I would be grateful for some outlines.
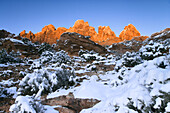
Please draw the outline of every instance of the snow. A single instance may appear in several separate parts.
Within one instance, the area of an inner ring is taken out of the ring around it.
[[[24,44],[24,42],[23,41],[11,38],[5,38],[5,40],[9,40],[13,42],[18,43]]]
[[[96,113],[101,113],[105,112],[110,113],[115,112],[114,106],[118,105],[120,109],[116,112],[118,113],[127,112],[136,112],[132,110],[131,110],[126,106],[129,102],[128,98],[131,98],[133,101],[135,106],[140,109],[141,105],[139,101],[137,100],[144,100],[145,104],[145,105],[149,105],[152,97],[160,94],[159,90],[165,90],[165,89],[169,91],[170,83],[164,84],[159,83],[162,82],[168,79],[169,77],[170,70],[170,66],[169,65],[166,69],[158,68],[156,64],[158,64],[163,61],[167,62],[166,58],[167,57],[163,56],[150,61],[146,61],[134,67],[130,70],[126,69],[127,68],[123,69],[125,75],[122,75],[121,74],[121,69],[117,74],[114,70],[106,73],[106,75],[102,75],[102,74],[98,75],[100,79],[103,79],[100,81],[97,76],[94,75],[87,80],[84,80],[79,87],[74,88],[66,90],[59,90],[48,95],[47,98],[51,98],[56,97],[62,95],[66,95],[70,92],[74,92],[73,93],[76,98],[92,98],[96,99],[101,100],[101,102],[91,108],[82,110],[81,113],[87,113],[91,112]],[[120,74],[123,78],[123,81],[117,78]],[[157,104],[155,106],[156,108],[160,104],[160,100],[157,100]],[[116,86],[113,85],[114,82],[117,82],[118,85]],[[150,91],[149,92],[148,87],[152,87]],[[108,83],[108,85],[104,85],[104,83]],[[149,84],[153,83],[153,85]]]
[[[51,106],[45,105],[44,108],[46,109],[45,113],[60,113],[57,111],[53,109],[57,107],[55,106]]]
[[[166,111],[166,112],[170,112],[170,102],[168,102],[166,109],[165,107]]]
[[[0,83],[1,84],[11,86],[14,84],[19,83],[19,80],[15,82],[11,79],[7,79],[9,80],[2,80]]]
[[[159,108],[161,104],[161,100],[163,100],[161,98],[157,98],[156,101],[156,105],[155,103],[154,108]]]
[[[31,90],[34,90],[33,83],[35,83],[35,85],[38,90],[34,95],[34,99],[38,99],[45,88],[46,90],[51,88],[58,84],[58,77],[55,72],[62,70],[62,66],[66,69],[71,67],[71,72],[82,74],[82,77],[86,78],[81,82],[77,82],[81,85],[70,87],[68,89],[60,88],[54,91],[50,90],[47,95],[47,99],[69,94],[69,91],[73,93],[75,98],[83,98],[81,99],[91,98],[100,100],[102,101],[91,108],[82,110],[81,113],[123,113],[127,112],[134,113],[138,113],[127,106],[132,102],[137,109],[141,109],[144,103],[145,107],[146,107],[152,104],[153,97],[157,97],[153,106],[155,109],[159,109],[162,103],[160,102],[164,99],[158,95],[162,95],[161,91],[168,93],[170,92],[170,81],[169,83],[170,75],[170,54],[161,54],[160,49],[164,48],[169,49],[168,46],[164,46],[163,44],[151,42],[150,40],[149,45],[142,46],[138,53],[132,53],[128,52],[123,55],[121,59],[113,55],[105,56],[101,56],[97,53],[85,53],[80,57],[73,57],[73,62],[67,65],[62,63],[60,65],[56,62],[58,58],[54,53],[48,52],[44,53],[38,60],[34,60],[30,68],[34,71],[31,73],[27,73],[20,83],[24,88],[26,83],[31,87]],[[18,107],[16,106],[21,106],[21,111],[27,110],[33,113],[35,112],[33,106],[30,102],[36,103],[36,100],[33,100],[33,98],[28,96],[18,96],[14,105],[12,105],[10,110],[12,111]],[[97,68],[99,64],[115,66],[115,70],[104,72],[102,69],[95,73],[97,75],[88,76],[83,74],[87,72],[89,73]],[[43,105],[39,107],[42,107],[46,109],[45,113],[55,112],[58,113],[58,111],[54,110],[55,106]],[[133,66],[124,66],[125,59],[131,62],[140,59],[141,61]],[[146,55],[150,56],[152,55],[155,57],[152,59],[142,59],[140,55]],[[5,81],[1,81],[0,83],[10,85],[14,82],[10,82],[10,79]],[[46,78],[42,76],[45,72],[48,76],[49,85],[45,82],[47,82]],[[170,113],[170,103],[168,103],[166,107],[166,111]],[[90,57],[95,57],[95,59],[89,59],[93,62],[84,61]],[[7,90],[16,93],[16,88],[12,88]],[[45,61],[49,62],[44,64],[51,64],[49,65],[42,65]],[[81,78],[77,76],[74,80]],[[165,67],[159,65],[163,63]],[[126,45],[130,46],[131,42]],[[152,52],[148,51],[150,48]],[[69,61],[72,59],[68,57]],[[63,78],[64,74],[60,77]],[[39,83],[39,79],[42,81]]]
[[[28,97],[24,96],[18,96],[15,101],[18,102],[17,105],[21,105],[20,106],[21,111],[17,113],[24,113],[24,111],[31,112],[32,113],[36,113],[36,112],[33,107],[29,105],[30,99]],[[11,106],[10,111],[14,111],[16,108],[16,104],[13,105]]]

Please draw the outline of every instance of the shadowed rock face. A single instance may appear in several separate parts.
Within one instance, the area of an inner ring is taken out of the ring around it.
[[[102,54],[106,53],[106,49],[100,45],[98,44],[97,44],[84,36],[77,33],[73,33],[67,32],[62,34],[60,39],[57,43],[57,49],[63,50],[67,51],[70,55],[78,55],[78,51],[79,53],[80,49],[85,50],[89,50],[89,51],[93,50],[98,53]]]
[[[7,31],[2,29],[1,31],[0,29],[0,38],[12,37],[16,34],[10,34],[12,33],[8,32]]]
[[[42,103],[44,104],[53,106],[60,105],[61,107],[54,108],[57,110],[61,113],[78,113],[83,109],[91,108],[92,107],[98,103],[100,102],[100,100],[94,99],[86,99],[74,98],[74,95],[71,93],[67,94],[69,95],[65,95],[54,98],[43,100]]]
[[[34,42],[37,41],[38,41],[41,43],[46,42],[50,44],[56,43],[56,40],[60,38],[61,34],[65,32],[75,32],[85,36],[89,36],[91,37],[90,39],[95,42],[106,45],[107,44],[111,45],[113,43],[117,43],[126,40],[130,40],[135,36],[140,36],[140,34],[135,27],[131,24],[130,24],[124,28],[124,30],[120,33],[119,37],[116,37],[115,33],[113,32],[109,26],[99,26],[98,29],[98,33],[96,32],[94,27],[90,26],[89,26],[88,22],[84,22],[84,20],[77,20],[73,26],[68,29],[64,28],[65,27],[60,27],[56,29],[52,24],[48,25],[43,28],[42,27],[42,31],[35,34],[33,34],[30,30],[27,34],[25,30],[20,33],[20,36],[25,37],[29,39]]]
[[[122,55],[123,54],[127,51],[131,52],[135,52],[139,51],[140,48],[147,43],[150,43],[148,42],[152,40],[154,41],[161,40],[163,41],[169,38],[170,38],[170,28],[167,28],[159,32],[153,33],[150,37],[146,36],[141,36],[133,37],[133,39],[128,41],[128,40],[123,41],[125,42],[116,43],[112,44],[112,45],[109,49],[112,51],[116,52],[118,55]],[[169,42],[165,42],[168,44],[170,44],[170,41],[167,41]]]

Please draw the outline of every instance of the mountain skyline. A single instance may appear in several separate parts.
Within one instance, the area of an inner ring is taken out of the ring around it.
[[[68,29],[77,20],[82,19],[89,22],[89,24],[95,28],[95,31],[98,31],[98,26],[110,26],[111,30],[115,32],[117,37],[126,25],[132,24],[140,31],[141,35],[145,35],[149,36],[153,33],[161,30],[166,28],[170,26],[169,19],[170,21],[170,15],[168,15],[170,8],[170,1],[168,0],[160,1],[162,0],[152,1],[154,0],[146,1],[147,0],[141,1],[136,1],[132,0],[126,1],[125,0],[115,1],[107,0],[103,1],[101,0],[97,1],[93,0],[81,1],[76,0],[70,1],[66,0],[62,1],[58,1],[50,0],[49,1],[43,0],[42,1],[36,0],[37,1],[29,0],[23,0],[25,1],[17,0],[2,0],[1,3],[0,12],[2,16],[0,19],[0,29],[4,29],[16,34],[17,36],[24,28],[27,32],[30,31],[36,33],[40,31],[45,26],[51,24],[56,27],[64,27]]]

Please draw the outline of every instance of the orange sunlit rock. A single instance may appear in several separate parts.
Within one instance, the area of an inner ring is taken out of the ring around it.
[[[116,37],[115,33],[113,32],[109,26],[99,26],[98,29],[98,33],[96,32],[94,27],[91,26],[90,27],[88,22],[84,22],[84,20],[77,20],[73,26],[68,29],[63,27],[58,27],[57,29],[51,24],[48,25],[42,28],[42,31],[35,34],[31,33],[33,32],[26,33],[26,31],[25,30],[20,33],[20,36],[25,37],[26,37],[32,41],[34,41],[32,42],[38,41],[41,43],[46,42],[50,44],[56,43],[56,40],[60,39],[61,34],[62,34],[65,32],[75,32],[85,36],[89,36],[92,38],[89,38],[93,41],[103,45],[110,45],[113,43],[117,43],[126,40],[130,40],[134,37],[136,37],[136,40],[144,40],[149,37],[147,37],[141,36],[143,37],[137,37],[141,35],[140,34],[138,30],[131,24],[130,24],[124,28],[124,30],[120,33],[119,37]]]
[[[98,41],[105,41],[113,39],[117,38],[116,37],[115,33],[111,30],[109,26],[102,26],[104,27],[100,26],[98,28],[98,33],[97,38],[98,36]]]
[[[134,37],[136,36],[140,36],[140,34],[138,30],[131,24],[127,25],[129,26],[125,26],[124,30],[120,33],[119,37],[122,41],[126,40],[130,40]]]
[[[69,28],[67,31],[68,32],[75,32],[85,36],[91,36],[91,40],[93,40],[94,42],[94,40],[97,36],[97,32],[96,32],[94,27],[89,26],[88,22],[84,22],[84,20],[77,20],[74,25],[74,26]]]

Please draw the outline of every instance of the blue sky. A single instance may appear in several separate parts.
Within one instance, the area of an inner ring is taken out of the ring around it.
[[[168,27],[170,28],[170,0],[0,0],[0,29],[4,29],[16,34],[19,34],[22,30],[31,31],[34,33],[39,32],[45,25],[52,24],[56,27],[64,27],[68,28],[73,26],[76,20],[81,19],[89,22],[89,25],[95,27],[96,31],[97,31],[98,26],[109,26],[116,33],[117,37],[122,30],[123,30],[125,26],[131,23],[137,28],[142,35],[146,35],[150,36],[152,33],[157,32],[164,29]]]

